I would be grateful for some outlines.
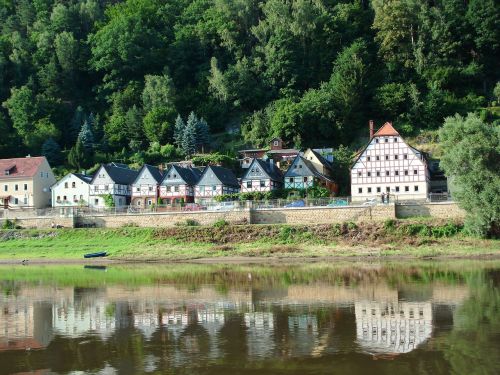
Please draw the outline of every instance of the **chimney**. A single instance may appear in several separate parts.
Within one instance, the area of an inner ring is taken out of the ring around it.
[[[372,139],[374,135],[374,122],[373,120],[369,120],[369,125],[370,139]]]

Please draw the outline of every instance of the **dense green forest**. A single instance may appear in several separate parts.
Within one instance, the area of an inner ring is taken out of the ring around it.
[[[445,117],[496,106],[500,95],[499,70],[500,15],[498,2],[494,0],[91,0],[0,0],[0,157],[45,153],[54,165],[68,165],[74,168],[88,168],[99,162],[112,159],[134,163],[165,161],[184,156],[208,141],[207,123],[214,149],[228,152],[233,144],[219,134],[230,133],[252,146],[261,146],[274,136],[280,136],[294,146],[359,146],[360,136],[366,136],[368,119],[380,122],[390,120],[405,134],[412,135],[424,130],[438,130]],[[200,126],[202,139],[178,139],[181,124],[192,132]]]

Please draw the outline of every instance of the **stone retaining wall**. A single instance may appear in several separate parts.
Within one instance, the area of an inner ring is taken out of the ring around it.
[[[453,202],[442,202],[438,203],[432,203],[417,205],[396,205],[396,217],[399,218],[422,217],[430,217],[444,219],[464,219],[466,212]]]
[[[113,228],[126,226],[151,227],[162,227],[173,226],[181,224],[185,224],[187,220],[193,220],[200,225],[211,225],[220,220],[225,220],[232,224],[246,224],[250,223],[250,210],[244,210],[240,211],[212,212],[200,212],[166,213],[138,214],[115,215],[101,216],[88,216],[75,218],[77,226],[89,226]]]
[[[31,218],[9,219],[22,228],[29,229],[45,229],[52,228],[53,224],[57,226],[61,226],[65,228],[73,228],[74,226],[73,217],[33,217]],[[5,219],[0,219],[0,227],[2,226]]]

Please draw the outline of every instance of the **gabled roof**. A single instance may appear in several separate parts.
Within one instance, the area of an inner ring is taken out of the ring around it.
[[[37,172],[40,166],[46,161],[46,157],[40,156],[42,157],[30,157],[20,158],[4,159],[0,159],[0,179],[14,178],[33,177]]]
[[[312,153],[316,156],[319,162],[325,167],[333,171],[333,167],[331,163],[324,157],[318,152],[313,149],[311,149]]]
[[[134,181],[134,185],[137,181],[137,180],[143,172],[144,170],[148,170],[157,183],[159,183],[163,178],[163,176],[159,168],[146,164],[144,164],[137,174],[137,176]]]
[[[239,187],[240,185],[237,178],[231,170],[223,167],[217,166],[207,166],[204,171],[198,182],[199,184],[205,175],[211,171],[213,172],[215,176],[223,185]]]
[[[102,165],[100,169],[103,168],[109,176],[112,179],[114,183],[124,185],[131,185],[136,180],[138,173],[137,171],[128,168],[125,164],[115,163],[106,164]],[[93,183],[95,179],[98,174],[98,171],[92,179],[91,183]]]
[[[315,169],[313,165],[306,159],[300,155],[298,155],[287,170],[285,174],[285,177],[295,176],[295,175],[300,176],[310,176],[314,175]],[[307,168],[294,168],[294,166],[300,161],[302,161],[303,165]],[[302,173],[297,173],[300,172]]]
[[[184,182],[185,184],[190,185],[196,185],[200,178],[202,174],[200,170],[196,168],[186,167],[182,167],[178,165],[172,165],[167,171],[164,175],[161,184],[166,180],[168,175],[174,170],[176,171],[179,176]]]
[[[272,165],[269,163],[261,159],[254,158],[252,162],[248,168],[243,178],[244,179],[246,179],[251,170],[253,165],[257,164],[266,175],[271,179],[275,181],[279,181],[283,179],[283,175],[281,171],[276,165]]]
[[[81,180],[86,183],[90,183],[93,177],[93,176],[83,174],[79,173],[73,173],[73,175]]]
[[[399,134],[393,127],[391,122],[387,122],[374,134],[374,138],[376,136],[398,136]]]

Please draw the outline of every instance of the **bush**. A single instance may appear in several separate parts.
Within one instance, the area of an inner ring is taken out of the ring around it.
[[[214,222],[213,226],[217,228],[221,228],[229,225],[229,222],[223,219],[221,219]]]
[[[16,223],[16,220],[12,220],[6,219],[2,224],[2,229],[18,229],[18,227]]]
[[[186,226],[198,226],[199,224],[199,222],[193,219],[187,219],[185,223]]]
[[[395,230],[396,228],[396,220],[392,219],[387,219],[384,223],[384,229],[389,232],[391,232]]]

